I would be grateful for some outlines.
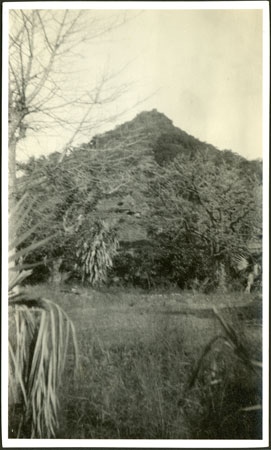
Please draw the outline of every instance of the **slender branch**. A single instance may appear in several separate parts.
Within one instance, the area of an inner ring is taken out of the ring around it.
[[[67,9],[64,14],[63,19],[60,25],[54,45],[54,49],[52,52],[46,67],[45,66],[43,74],[39,82],[36,87],[28,97],[27,100],[28,105],[30,105],[33,100],[38,94],[41,90],[45,83],[53,66],[59,46],[61,43],[61,36],[62,30],[64,26],[67,14]]]
[[[33,56],[34,40],[34,35],[35,37],[34,28],[35,28],[34,13],[32,14],[33,19],[31,22],[32,31],[31,36],[30,36],[28,28],[26,21],[27,20],[22,10],[22,14],[28,41],[28,45],[29,53],[28,62],[26,70],[25,79],[25,90],[30,80],[30,78],[33,60],[34,54]]]
[[[39,20],[43,33],[45,40],[50,51],[53,52],[54,49],[53,48],[49,41],[46,31],[44,26],[43,21],[41,18],[40,13],[41,12],[37,11],[37,16]]]
[[[65,156],[67,151],[73,142],[76,136],[77,136],[81,129],[81,127],[86,120],[91,111],[93,107],[93,105],[91,105],[91,106],[86,112],[83,116],[80,122],[78,127],[73,134],[69,140],[64,147],[58,162],[61,163],[63,160]]]

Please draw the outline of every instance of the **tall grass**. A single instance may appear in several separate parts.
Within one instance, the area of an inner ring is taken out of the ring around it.
[[[193,386],[189,385],[202,352],[206,335],[203,339],[201,328],[197,330],[198,318],[191,334],[189,328],[193,322],[193,318],[187,325],[182,315],[173,327],[169,315],[154,319],[157,323],[153,328],[149,327],[148,334],[135,334],[129,339],[117,339],[112,333],[112,339],[105,339],[103,331],[92,328],[82,328],[78,335],[81,364],[76,385],[71,389],[68,382],[63,393],[63,406],[58,438],[110,439],[261,439],[261,410],[246,409],[261,403],[261,375],[255,373],[227,346],[223,346],[219,340],[211,346],[202,361]],[[251,343],[247,342],[245,346],[250,348],[251,358],[254,352]],[[236,321],[238,333],[240,337],[242,324]],[[68,380],[71,367],[66,367]],[[192,335],[194,342],[190,341]]]
[[[190,416],[192,426],[195,432],[195,438],[202,439],[211,439],[215,437],[222,439],[260,439],[262,435],[262,374],[261,351],[257,346],[260,342],[252,342],[251,337],[242,333],[243,324],[235,320],[231,323],[223,317],[217,309],[213,307],[215,316],[222,326],[222,333],[214,336],[204,348],[196,363],[195,368],[192,373],[189,385],[189,395],[200,403],[202,408],[201,412],[192,410]]]
[[[99,336],[86,332],[79,341],[79,346],[81,357],[81,368],[76,388],[71,392],[68,384],[63,392],[63,405],[61,426],[57,438],[110,439],[164,439],[188,437],[188,431],[181,408],[178,403],[184,389],[187,371],[190,363],[183,353],[182,335],[176,332],[174,336],[166,339],[159,332],[156,337],[156,342],[145,343],[143,339],[137,338],[134,342],[114,344],[109,347],[104,344]]]

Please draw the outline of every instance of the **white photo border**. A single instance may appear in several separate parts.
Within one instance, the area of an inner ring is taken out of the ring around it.
[[[72,2],[59,2],[36,1],[32,2],[3,2],[3,35],[2,82],[2,161],[2,374],[2,424],[2,442],[3,448],[44,448],[67,448],[71,447],[96,448],[185,448],[261,448],[269,446],[269,292],[269,123],[270,79],[269,42],[270,38],[269,19],[269,1],[230,1],[176,2],[172,1],[148,2],[136,1],[102,2],[98,1]],[[68,440],[54,439],[8,439],[8,348],[6,344],[8,340],[8,306],[7,302],[8,294],[8,272],[7,268],[8,254],[8,198],[7,194],[8,180],[8,131],[8,100],[7,96],[8,76],[8,14],[11,9],[90,9],[130,10],[143,9],[172,10],[176,9],[185,10],[262,10],[263,18],[263,90],[262,94],[263,106],[263,242],[263,436],[262,440],[106,440],[80,440],[72,439]]]

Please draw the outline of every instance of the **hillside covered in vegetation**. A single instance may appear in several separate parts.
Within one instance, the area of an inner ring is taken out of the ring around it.
[[[223,285],[238,289],[244,288],[246,268],[261,258],[261,207],[262,173],[261,160],[250,161],[228,150],[221,151],[211,145],[201,141],[174,126],[171,120],[156,110],[140,113],[132,120],[117,127],[113,130],[93,137],[90,141],[78,147],[71,147],[61,163],[57,152],[46,157],[32,158],[26,163],[17,165],[23,174],[18,181],[18,198],[26,191],[35,206],[24,225],[25,230],[34,225],[36,229],[28,239],[35,242],[48,236],[53,236],[48,244],[31,255],[29,262],[44,261],[33,271],[32,282],[48,278],[58,263],[59,271],[72,279],[77,279],[95,285],[106,283],[132,284],[147,288],[172,285],[188,289],[196,285],[208,290]]]

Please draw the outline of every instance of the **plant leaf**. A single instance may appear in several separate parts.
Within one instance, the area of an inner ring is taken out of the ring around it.
[[[46,243],[57,235],[57,233],[44,239],[40,241],[36,242],[25,248],[24,248],[17,252],[9,256],[9,262],[13,261],[17,259],[22,256],[26,255],[40,247]]]

